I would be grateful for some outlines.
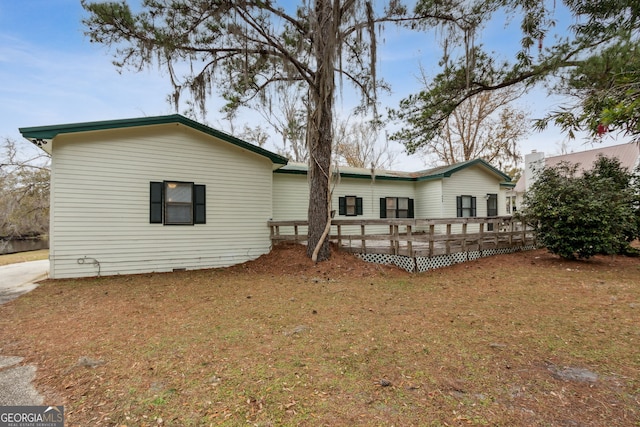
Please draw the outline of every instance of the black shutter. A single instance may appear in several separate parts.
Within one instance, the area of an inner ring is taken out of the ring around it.
[[[414,218],[414,199],[409,198],[408,201],[408,218]]]
[[[476,197],[474,196],[475,197],[471,197],[471,215],[472,217],[476,217],[477,216],[476,211]]]
[[[193,194],[194,224],[206,224],[206,185],[193,185]]]
[[[462,209],[462,197],[460,196],[456,196],[457,215],[457,217],[461,217],[463,216]]]
[[[339,215],[346,215],[346,197],[339,197]]]
[[[363,215],[363,200],[361,197],[357,197],[356,200],[356,215]]]
[[[387,218],[386,209],[386,198],[380,198],[380,218]]]
[[[150,182],[150,223],[163,223],[163,189],[164,185],[163,182]]]

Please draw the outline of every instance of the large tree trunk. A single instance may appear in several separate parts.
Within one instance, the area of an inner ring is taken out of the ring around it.
[[[327,260],[331,254],[328,240],[320,242],[329,219],[329,206],[328,199],[329,195],[330,171],[333,134],[332,136],[333,107],[335,87],[334,76],[334,69],[339,11],[334,11],[330,0],[315,0],[315,54],[317,67],[311,94],[313,109],[309,126],[309,178],[310,192],[308,212],[308,239],[307,256],[312,257],[316,246],[321,242],[321,247],[317,254],[317,261]]]

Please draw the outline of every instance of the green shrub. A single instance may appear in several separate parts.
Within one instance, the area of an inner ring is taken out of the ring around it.
[[[521,214],[527,222],[535,228],[538,241],[551,252],[567,259],[585,259],[597,254],[617,254],[633,252],[629,243],[640,236],[640,212],[638,195],[639,181],[637,177],[622,168],[619,161],[601,156],[595,161],[592,169],[580,175],[578,165],[563,163],[557,166],[544,168],[538,176],[536,181],[525,196],[525,206]]]

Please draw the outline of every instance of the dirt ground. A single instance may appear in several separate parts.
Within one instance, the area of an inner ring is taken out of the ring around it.
[[[640,258],[598,257],[585,262],[568,262],[540,250],[495,256],[419,274],[360,261],[352,255],[334,250],[331,260],[315,264],[305,256],[302,246],[285,245],[254,261],[224,269],[71,280],[48,280],[33,292],[0,308],[0,354],[26,357],[24,363],[38,366],[36,384],[48,404],[65,405],[67,426],[207,426],[211,425],[248,426],[425,426],[490,425],[547,426],[640,426]]]

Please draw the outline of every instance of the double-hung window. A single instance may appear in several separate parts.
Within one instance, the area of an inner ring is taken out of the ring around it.
[[[165,217],[164,223],[168,225],[193,224],[193,184],[181,182],[167,182],[165,186],[165,207],[164,211]]]
[[[476,211],[476,197],[467,195],[456,196],[457,210],[457,217],[473,217],[477,216]]]
[[[387,197],[380,199],[380,218],[414,218],[414,199],[403,197]]]
[[[516,213],[516,196],[506,196],[506,213],[510,214],[512,213]]]
[[[363,203],[361,197],[351,196],[345,196],[343,197],[339,197],[339,215],[350,216],[357,216],[363,214]]]
[[[150,182],[150,223],[158,223],[166,225],[185,225],[202,224],[206,223],[206,206],[205,202],[206,190],[204,185],[198,185],[191,182],[167,181],[162,182]]]

